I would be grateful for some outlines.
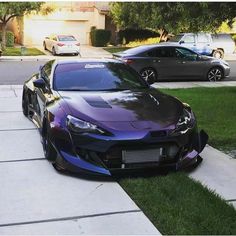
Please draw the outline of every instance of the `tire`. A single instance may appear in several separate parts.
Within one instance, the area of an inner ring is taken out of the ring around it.
[[[147,68],[143,69],[140,73],[140,74],[145,81],[150,84],[155,83],[153,82],[157,82],[157,75],[156,71],[152,68]]]
[[[55,57],[57,54],[55,48],[53,46],[52,51],[52,53]]]
[[[50,140],[49,131],[49,126],[45,124],[46,127],[43,127],[43,131],[42,138],[44,154],[47,160],[49,160],[49,161],[54,163],[56,160],[57,156],[57,152],[53,146]]]
[[[214,55],[212,56],[218,59],[223,59],[224,57],[224,51],[220,49],[218,49],[214,51],[212,55]]]
[[[44,50],[48,50],[47,49],[45,41],[43,44]]]
[[[66,172],[66,170],[63,166],[64,162],[63,159],[59,158],[57,158],[55,162],[52,163],[53,167],[59,172],[61,173]]]
[[[214,67],[210,69],[207,74],[207,80],[211,82],[214,82],[222,80],[224,76],[223,71],[221,68],[217,67]]]
[[[22,98],[22,109],[23,113],[27,118],[29,113],[28,105],[29,101],[28,103],[28,97],[25,92],[24,90]]]

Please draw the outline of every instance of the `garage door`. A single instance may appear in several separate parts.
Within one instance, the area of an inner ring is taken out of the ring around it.
[[[27,45],[42,45],[42,43],[45,37],[50,35],[51,34],[71,34],[75,36],[80,42],[82,44],[87,44],[86,39],[86,21],[72,21],[52,20],[39,20],[29,19],[24,21],[24,43]]]

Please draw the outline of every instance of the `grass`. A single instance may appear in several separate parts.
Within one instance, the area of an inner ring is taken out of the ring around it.
[[[3,51],[2,55],[4,56],[30,56],[45,55],[45,54],[36,48],[27,48],[25,53],[22,55],[21,52],[21,48],[8,47],[5,51]]]
[[[236,225],[235,221],[236,217],[236,212],[232,206],[226,204],[222,199],[205,188],[199,183],[192,180],[183,173],[176,173],[165,176],[147,178],[124,179],[119,182],[123,188],[143,211],[162,234],[175,235],[186,235],[190,234],[201,235],[217,234],[223,235],[236,234]]]
[[[128,178],[120,180],[119,183],[153,223],[162,234],[184,235],[189,234],[206,235],[210,234],[223,235],[236,234],[236,213],[235,209],[214,193],[188,177],[186,173],[173,173],[166,176],[157,176],[149,178]],[[169,94],[177,97],[181,100],[190,104],[194,111],[197,117],[199,128],[203,128],[209,135],[209,143],[215,147],[226,150],[231,149],[236,149],[236,124],[235,120],[236,116],[236,87],[223,87],[221,88],[202,88],[180,89],[162,89],[162,91]]]
[[[208,133],[209,137],[209,144],[215,147],[226,151],[229,150],[236,149],[236,87],[223,87],[219,88],[202,88],[180,89],[167,89],[162,91],[171,95],[178,97],[181,101],[186,102],[191,106],[195,113],[198,121],[198,126],[203,129]]]

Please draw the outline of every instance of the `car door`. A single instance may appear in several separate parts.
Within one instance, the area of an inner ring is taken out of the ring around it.
[[[205,70],[206,72],[207,65],[205,61],[201,59],[201,57],[196,53],[186,48],[180,47],[176,47],[175,50],[178,63],[178,69],[177,67],[178,72],[178,76],[180,76],[180,78],[187,78],[191,79],[198,78],[204,76]]]
[[[197,34],[196,35],[196,52],[203,55],[210,55],[212,53],[211,44],[211,36],[209,34],[199,33]]]
[[[48,50],[52,51],[53,46],[55,42],[56,37],[57,36],[51,35],[48,40],[47,46]]]
[[[188,48],[194,51],[195,52],[197,52],[196,39],[195,34],[191,33],[192,34],[188,33],[190,34],[185,34],[181,40],[180,42],[181,46]]]
[[[57,44],[58,41],[57,36],[53,36],[51,42],[51,52],[53,47],[55,48]]]
[[[45,109],[48,101],[50,101],[52,97],[52,93],[50,85],[50,77],[52,66],[52,61],[50,61],[47,63],[41,68],[40,77],[39,79],[43,79],[45,83],[45,87],[43,88],[35,88],[37,99],[37,120],[40,125],[42,125],[44,114]]]
[[[152,65],[156,71],[158,75],[159,78],[163,78],[170,79],[174,77],[178,77],[179,76],[178,63],[179,62],[175,55],[175,47],[171,46],[164,46],[162,47],[158,47],[148,52],[148,54],[151,58],[152,59],[151,61]]]

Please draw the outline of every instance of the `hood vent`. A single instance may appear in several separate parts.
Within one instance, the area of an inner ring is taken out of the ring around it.
[[[87,96],[89,97],[83,96],[83,98],[90,106],[98,108],[112,108],[102,97],[98,96]]]

